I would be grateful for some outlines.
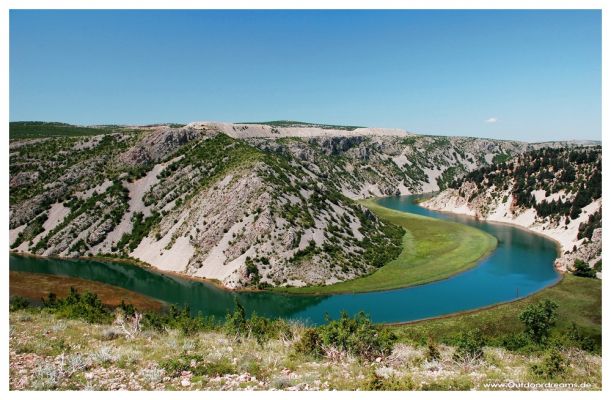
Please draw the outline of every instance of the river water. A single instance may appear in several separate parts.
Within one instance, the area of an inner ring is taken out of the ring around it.
[[[379,292],[329,295],[324,296],[283,294],[272,292],[234,292],[223,290],[208,283],[193,281],[125,264],[84,260],[70,260],[26,257],[9,255],[10,270],[76,277],[98,281],[128,289],[172,304],[189,305],[192,311],[222,317],[233,308],[235,296],[249,313],[255,312],[259,315],[301,320],[310,324],[324,323],[324,316],[336,317],[344,310],[351,314],[363,311],[375,322],[405,322],[475,309],[513,300],[533,293],[557,282],[560,277],[553,267],[553,262],[556,257],[556,246],[554,242],[539,235],[508,225],[483,222],[470,217],[435,212],[422,208],[414,201],[419,196],[401,196],[378,199],[378,204],[388,208],[438,218],[448,219],[476,227],[490,233],[498,239],[498,246],[492,254],[481,261],[473,268],[444,280],[413,287]]]

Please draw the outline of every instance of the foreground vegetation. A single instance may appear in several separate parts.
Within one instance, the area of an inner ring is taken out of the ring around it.
[[[589,338],[584,340],[592,343],[595,351],[600,351],[602,336],[602,285],[601,280],[578,277],[567,273],[560,282],[554,286],[545,289],[529,297],[518,301],[500,305],[487,309],[451,317],[430,320],[395,327],[395,333],[403,340],[418,343],[425,343],[430,338],[444,343],[451,344],[455,342],[456,332],[461,332],[479,329],[488,343],[497,346],[505,346],[511,349],[520,349],[526,352],[530,351],[529,343],[522,334],[522,324],[518,315],[528,306],[547,299],[559,305],[557,310],[558,318],[556,323],[551,331],[551,335],[554,340],[561,340],[569,331],[577,329],[581,336]]]
[[[352,317],[345,314],[318,327],[307,327],[292,321],[272,320],[254,315],[248,319],[239,303],[222,321],[202,316],[192,316],[188,309],[171,308],[165,313],[139,311],[124,303],[114,310],[105,308],[95,294],[72,291],[65,299],[50,295],[40,307],[32,308],[24,298],[14,297],[11,302],[10,323],[10,386],[12,390],[87,389],[114,390],[323,390],[441,390],[550,389],[601,390],[600,327],[600,281],[569,276],[562,283],[524,300],[467,315],[392,327],[375,326],[363,313]],[[515,383],[528,383],[529,387],[511,387]]]
[[[361,202],[382,220],[404,228],[405,232],[402,243],[402,250],[398,257],[387,263],[381,268],[367,276],[327,286],[312,286],[296,288],[276,288],[276,290],[298,293],[312,293],[321,294],[347,292],[360,292],[392,289],[422,284],[446,278],[470,268],[479,260],[488,254],[496,247],[497,241],[493,236],[474,228],[462,224],[396,211],[380,206],[372,200],[366,200]]]

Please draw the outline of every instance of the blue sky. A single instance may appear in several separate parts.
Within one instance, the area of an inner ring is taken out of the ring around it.
[[[601,138],[601,15],[599,11],[192,11],[69,11],[61,10],[43,11],[11,10],[10,15],[10,120],[60,121],[80,124],[186,122],[197,120],[254,121],[285,119],[314,122],[402,128],[422,134],[462,135],[533,141]]]

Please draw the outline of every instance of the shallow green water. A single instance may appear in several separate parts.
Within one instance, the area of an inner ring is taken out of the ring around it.
[[[498,238],[499,244],[496,250],[474,268],[444,280],[413,287],[380,292],[330,295],[326,296],[292,295],[267,292],[235,292],[225,291],[209,284],[191,281],[124,264],[83,260],[66,260],[33,258],[9,255],[10,270],[78,277],[98,281],[122,287],[169,303],[188,304],[193,311],[223,317],[233,306],[234,296],[238,298],[249,313],[255,312],[260,315],[297,319],[316,324],[323,322],[325,313],[335,318],[343,309],[351,314],[363,310],[376,322],[403,322],[474,309],[508,301],[531,294],[556,282],[560,277],[553,267],[553,262],[556,257],[556,247],[553,242],[541,236],[511,226],[477,221],[472,218],[434,212],[425,209],[412,202],[416,196],[403,196],[380,199],[378,203],[384,207],[433,217],[450,219],[482,229]]]

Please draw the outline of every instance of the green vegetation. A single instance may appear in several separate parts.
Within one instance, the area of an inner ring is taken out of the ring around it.
[[[579,239],[585,238],[590,239],[592,238],[593,231],[598,228],[602,228],[602,209],[589,216],[588,221],[581,223],[579,227],[578,238]]]
[[[453,166],[449,167],[445,170],[443,172],[437,179],[437,183],[441,191],[449,187],[450,183],[454,181],[457,177],[465,173],[465,168],[461,165],[458,166]]]
[[[10,327],[10,389],[126,389],[141,390],[201,389],[234,390],[238,389],[443,390],[493,389],[487,383],[526,380],[530,382],[585,382],[593,385],[584,389],[599,389],[601,385],[600,341],[594,346],[585,332],[583,316],[593,311],[598,315],[590,322],[600,330],[600,282],[592,287],[593,280],[568,275],[564,284],[542,291],[537,297],[473,313],[471,323],[465,323],[465,315],[397,327],[376,326],[362,313],[352,318],[345,315],[314,328],[306,328],[297,323],[254,316],[248,318],[239,303],[223,322],[200,316],[192,316],[187,308],[173,308],[163,313],[147,313],[142,317],[132,306],[123,303],[113,310],[101,307],[95,294],[70,293],[66,298],[47,301],[40,307],[31,307],[24,298],[11,298]],[[541,343],[533,343],[526,334],[530,327],[519,318],[525,309],[557,313],[557,324],[551,328],[549,339]],[[420,343],[406,332],[428,328],[425,342]],[[509,349],[508,334],[522,335],[523,345]],[[598,290],[598,303],[588,303],[589,293],[583,289]],[[547,300],[558,302],[558,308],[550,307]],[[569,318],[577,318],[577,324],[571,323]]]
[[[326,324],[316,328],[307,329],[300,341],[295,344],[296,351],[313,356],[321,356],[327,347],[368,360],[372,360],[378,357],[387,356],[391,352],[397,337],[387,328],[375,326],[363,312],[359,313],[352,319],[344,311],[339,319],[333,321],[328,319]]]
[[[469,361],[482,359],[484,355],[483,349],[485,345],[485,341],[479,329],[461,332],[457,342],[457,348],[453,358],[458,361]]]
[[[591,278],[595,278],[596,276],[596,270],[592,268],[590,268],[589,264],[584,261],[580,259],[576,259],[574,263],[574,275],[582,277]]]
[[[507,161],[512,158],[510,154],[500,153],[499,154],[495,154],[492,160],[493,163],[495,164],[499,164]]]
[[[132,222],[133,226],[130,233],[124,233],[123,235],[117,244],[117,249],[123,249],[127,246],[130,252],[135,250],[143,239],[148,235],[153,227],[160,221],[161,217],[159,213],[154,212],[146,218],[144,218],[143,213],[137,212],[132,217]]]
[[[548,351],[543,360],[539,363],[532,365],[531,369],[533,373],[544,378],[548,379],[552,379],[560,375],[566,371],[567,367],[567,360],[562,355],[560,351],[556,348],[553,348]]]
[[[11,244],[11,249],[14,249],[18,247],[25,241],[29,241],[33,239],[38,235],[44,231],[43,225],[46,221],[48,217],[47,213],[43,212],[28,224],[26,228],[21,232],[19,234],[12,245]]]
[[[90,127],[70,125],[65,123],[52,122],[26,121],[21,122],[9,122],[9,138],[13,139],[36,138],[56,136],[88,136],[104,134],[112,132],[115,126]]]
[[[580,215],[583,207],[602,197],[602,146],[592,146],[581,148],[543,148],[522,154],[511,160],[501,162],[479,168],[451,182],[448,186],[459,190],[463,183],[468,181],[474,183],[478,189],[474,196],[494,187],[495,191],[508,190],[508,182],[515,181],[512,190],[512,195],[516,206],[535,208],[538,216],[560,218],[565,216],[575,220]],[[550,201],[544,200],[537,203],[532,193],[535,190],[544,190],[547,197],[562,190],[568,193],[575,193],[574,197],[566,200],[558,199]],[[592,215],[588,222],[580,226],[580,237],[590,238],[594,229],[602,226],[601,214]]]
[[[203,316],[199,314],[195,316],[191,315],[190,308],[186,306],[179,308],[172,304],[167,312],[154,312],[148,311],[143,314],[142,323],[143,329],[147,329],[159,332],[163,332],[167,329],[175,329],[186,335],[192,334],[199,331],[207,331],[215,329],[219,322],[213,317]],[[133,315],[135,311],[132,307],[127,306],[127,314]]]
[[[27,309],[30,305],[30,301],[27,299],[23,297],[19,296],[13,296],[10,298],[9,305],[9,311],[13,312],[16,311],[23,309]]]
[[[327,286],[314,286],[298,288],[275,288],[275,290],[297,293],[320,293],[359,292],[391,289],[421,284],[445,278],[472,267],[475,262],[493,250],[497,243],[494,237],[482,231],[461,224],[429,218],[388,209],[380,206],[371,200],[361,202],[384,221],[403,227],[407,231],[403,237],[403,248],[399,256],[368,276]]]
[[[527,332],[534,331],[519,318],[524,311],[543,309],[544,315],[551,306],[545,306],[546,300],[559,305],[553,314],[557,316],[554,325],[547,319],[549,330],[546,334],[548,338],[545,344],[561,343],[600,352],[601,340],[602,300],[601,281],[566,274],[557,285],[545,289],[527,298],[487,309],[444,318],[428,320],[411,324],[395,326],[394,330],[401,340],[424,344],[431,339],[441,343],[456,344],[458,339],[457,333],[479,329],[488,345],[501,346],[514,350],[523,348],[533,350],[532,343]],[[537,328],[535,337],[543,331]],[[544,306],[539,305],[542,300]]]
[[[37,214],[47,209],[52,203],[68,201],[72,193],[68,188],[73,185],[82,184],[81,189],[91,188],[107,180],[118,181],[118,176],[126,169],[114,157],[128,148],[138,137],[138,133],[132,130],[122,130],[121,135],[105,135],[100,138],[87,138],[72,136],[50,136],[44,140],[20,141],[15,149],[10,151],[10,177],[26,177],[21,181],[10,185],[10,205],[14,206],[27,200],[40,199],[32,204],[32,212]],[[24,220],[16,222],[11,221],[12,228],[29,220]],[[80,147],[77,151],[77,145],[90,141],[92,145]]]
[[[72,288],[68,296],[64,298],[58,298],[51,292],[47,299],[43,300],[43,308],[52,312],[60,317],[72,319],[80,319],[92,323],[110,323],[112,316],[108,309],[102,303],[96,294],[87,292],[82,295]]]
[[[532,341],[538,344],[540,344],[547,340],[550,331],[557,319],[557,314],[556,310],[559,306],[554,302],[546,299],[536,303],[530,304],[520,313],[519,318],[525,326],[525,332]]]

